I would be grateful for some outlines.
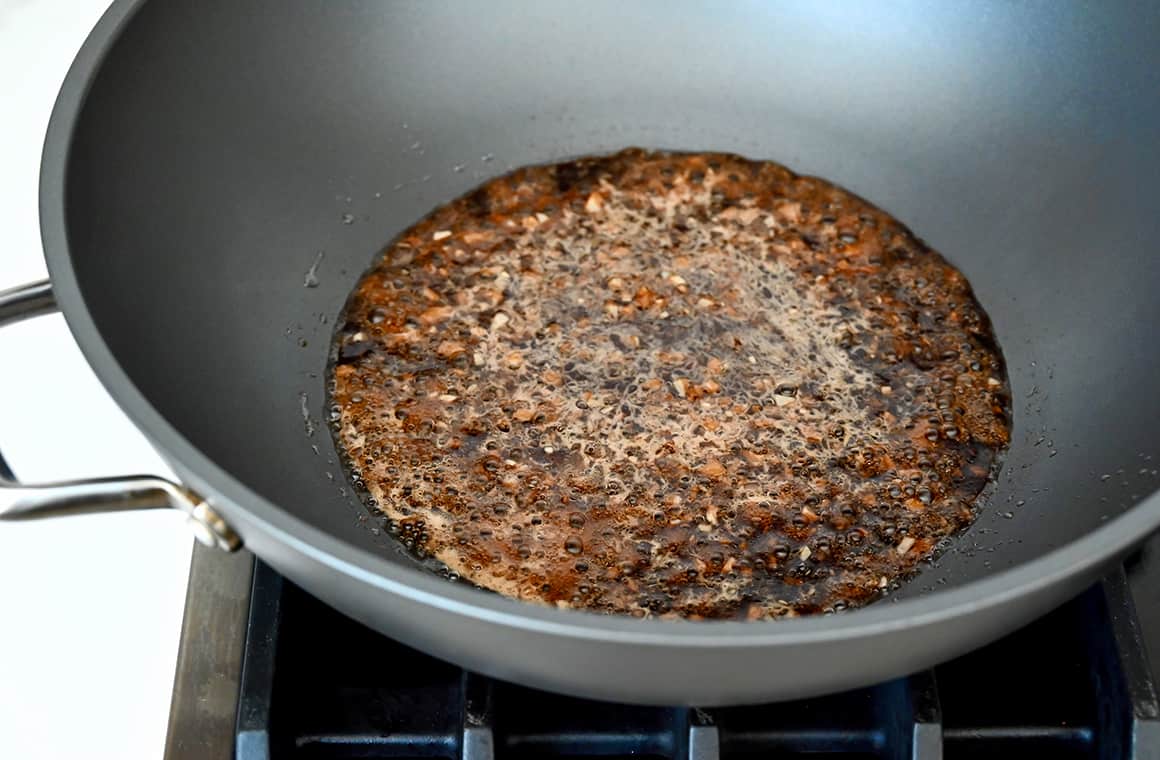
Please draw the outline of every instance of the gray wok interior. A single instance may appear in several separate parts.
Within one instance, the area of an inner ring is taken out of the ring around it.
[[[1009,364],[1017,414],[1014,442],[998,485],[976,527],[903,594],[949,587],[1034,558],[1086,534],[1160,485],[1156,380],[1160,225],[1157,9],[1050,3],[716,4],[589,2],[583,4],[173,0],[143,5],[114,45],[84,103],[69,156],[66,192],[68,243],[85,304],[121,365],[151,404],[210,458],[264,497],[345,541],[410,561],[358,520],[363,512],[344,485],[325,423],[324,373],[329,336],[346,294],[379,248],[430,209],[510,167],[629,146],[735,151],[834,180],[894,213],[966,273],[994,323]],[[303,287],[307,272],[317,260],[317,287]]]

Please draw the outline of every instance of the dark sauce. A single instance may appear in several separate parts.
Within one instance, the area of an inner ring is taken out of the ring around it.
[[[529,601],[635,615],[757,619],[842,610],[880,597],[974,518],[978,500],[1010,436],[1009,389],[990,324],[963,276],[892,217],[831,183],[732,155],[635,151],[514,171],[433,212],[393,242],[352,293],[334,348],[335,437],[351,469],[407,548],[482,587]]]

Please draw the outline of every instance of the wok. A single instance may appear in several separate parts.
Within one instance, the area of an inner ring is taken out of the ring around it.
[[[1037,617],[1079,590],[1160,524],[1158,356],[1152,330],[1160,319],[1160,196],[1150,184],[1160,175],[1159,6],[1004,3],[784,4],[321,2],[302,0],[121,0],[99,22],[66,78],[48,131],[40,186],[43,243],[52,281],[3,294],[0,320],[60,307],[86,356],[115,399],[171,463],[182,484],[145,478],[2,488],[0,510],[9,519],[126,508],[177,506],[189,512],[201,536],[229,549],[240,542],[298,584],[345,613],[413,646],[492,676],[579,695],[633,702],[719,704],[802,697],[887,679],[962,653]],[[890,600],[833,616],[764,623],[640,620],[542,608],[446,581],[424,570],[381,531],[345,484],[326,425],[326,355],[332,324],[353,284],[384,243],[437,205],[512,167],[629,146],[738,152],[837,181],[903,220],[966,274],[991,318],[1008,363],[1014,398],[1014,439],[975,526]],[[19,372],[27,361],[7,356],[5,366]]]

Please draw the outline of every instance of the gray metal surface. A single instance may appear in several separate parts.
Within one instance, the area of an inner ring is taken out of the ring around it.
[[[206,495],[257,553],[293,580],[345,612],[403,641],[487,674],[572,693],[631,701],[712,704],[803,696],[881,680],[951,657],[1029,621],[1079,589],[1160,523],[1160,498],[1154,497],[1160,396],[1150,391],[1160,366],[1151,329],[1160,319],[1159,195],[1147,183],[1160,174],[1159,6],[1004,3],[871,5],[594,3],[552,5],[506,2],[490,4],[192,0],[140,3],[116,2],[79,55],[57,102],[44,153],[41,206],[46,256],[63,312],[97,374],[193,489]],[[419,570],[388,538],[367,531],[367,517],[344,484],[325,425],[325,360],[332,319],[376,250],[433,206],[512,166],[631,146],[731,150],[827,177],[874,201],[901,219],[966,273],[992,318],[1009,366],[1016,402],[1015,437],[1003,472],[976,526],[891,602],[832,617],[763,624],[638,621],[528,606],[444,582]]]
[[[86,514],[153,509],[175,509],[186,513],[189,524],[200,542],[228,551],[236,550],[241,544],[239,537],[203,499],[187,489],[166,479],[152,476],[126,476],[32,484],[19,483],[0,456],[0,521],[20,521]],[[0,326],[19,320],[49,313],[57,309],[50,282],[44,281],[0,292]]]
[[[0,291],[0,327],[29,318],[55,312],[57,308],[50,281],[40,281],[29,285],[11,288]]]
[[[246,552],[228,555],[197,543],[193,550],[164,756],[164,760],[226,760],[233,757],[239,686],[251,594],[253,556]]]

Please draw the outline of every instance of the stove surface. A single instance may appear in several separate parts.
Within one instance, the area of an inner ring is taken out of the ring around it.
[[[1005,639],[926,672],[871,687],[815,699],[751,707],[699,709],[615,705],[548,694],[470,673],[394,642],[329,609],[260,562],[200,554],[194,558],[187,621],[201,621],[183,643],[167,759],[235,756],[239,760],[279,760],[286,758],[447,758],[453,760],[640,757],[703,760],[813,756],[853,758],[1101,758],[1160,758],[1160,710],[1146,648],[1160,646],[1160,543],[1154,542],[1125,566],[1068,604]],[[199,605],[194,589],[233,584],[236,593],[213,593],[214,602]],[[244,627],[249,635],[227,647],[220,632]],[[231,692],[235,698],[211,709],[203,696]],[[199,638],[213,645],[209,658],[192,655]]]

